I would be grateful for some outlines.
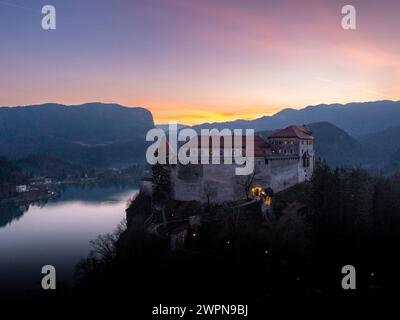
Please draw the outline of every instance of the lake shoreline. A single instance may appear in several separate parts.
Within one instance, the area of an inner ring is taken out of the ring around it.
[[[8,198],[0,199],[0,204],[12,203],[16,204],[29,202],[29,203],[57,198],[61,195],[61,191],[57,190],[57,188],[62,186],[91,185],[95,185],[99,183],[126,182],[134,181],[138,177],[131,175],[124,175],[123,177],[119,177],[116,179],[87,178],[84,179],[59,181],[47,184],[33,185],[29,187],[42,188],[38,190],[31,190],[17,194],[18,195]],[[50,191],[46,188],[54,186],[56,190]]]
[[[52,191],[54,192],[44,191],[40,191],[34,190],[36,191],[31,191],[25,192],[13,197],[0,200],[0,204],[14,203],[14,204],[30,202],[33,202],[45,200],[54,199],[60,196],[60,192]]]

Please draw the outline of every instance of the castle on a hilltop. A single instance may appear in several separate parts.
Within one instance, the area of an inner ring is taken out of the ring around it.
[[[235,175],[236,164],[189,164],[185,165],[179,164],[170,166],[170,174],[173,190],[174,199],[182,201],[195,201],[217,203],[221,203],[225,201],[233,201],[246,198],[248,192],[264,190],[270,188],[275,192],[283,190],[311,178],[314,167],[314,138],[309,130],[302,126],[290,126],[272,134],[265,140],[257,134],[254,138],[254,173],[250,176],[239,176]],[[245,139],[243,139],[243,151],[245,148]],[[200,143],[198,148],[202,149]]]

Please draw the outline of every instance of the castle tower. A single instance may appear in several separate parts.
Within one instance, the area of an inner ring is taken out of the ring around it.
[[[280,167],[283,172],[285,167],[290,168],[291,173],[297,175],[297,182],[302,182],[310,179],[313,172],[315,159],[314,148],[314,138],[311,131],[304,126],[296,126],[292,125],[282,130],[280,130],[272,134],[268,137],[268,141],[273,147],[267,159],[276,162],[276,168]]]

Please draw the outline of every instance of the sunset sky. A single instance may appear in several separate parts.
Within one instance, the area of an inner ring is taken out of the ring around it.
[[[173,120],[187,124],[238,119],[249,119],[272,114],[285,107],[300,108],[311,104],[377,100],[386,99],[400,100],[400,1],[339,1],[200,0],[157,0],[69,1],[0,0],[0,106],[10,106],[54,102],[66,104],[77,104],[94,101],[119,103],[128,106],[141,106],[151,110],[157,124]],[[46,4],[55,5],[57,12],[57,29],[52,31],[41,30],[41,7]],[[357,10],[357,30],[342,30],[341,25],[341,7],[346,4],[353,4]]]

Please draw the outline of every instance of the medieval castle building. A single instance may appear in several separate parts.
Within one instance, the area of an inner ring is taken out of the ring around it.
[[[265,140],[257,134],[254,140],[254,159],[255,165],[253,174],[249,176],[239,176],[235,174],[236,164],[189,164],[185,165],[179,164],[170,166],[170,174],[174,199],[182,201],[193,201],[219,203],[244,199],[248,196],[249,190],[271,189],[276,193],[311,178],[314,167],[314,139],[311,132],[303,126],[290,126],[272,134]],[[245,149],[245,143],[241,146]]]

